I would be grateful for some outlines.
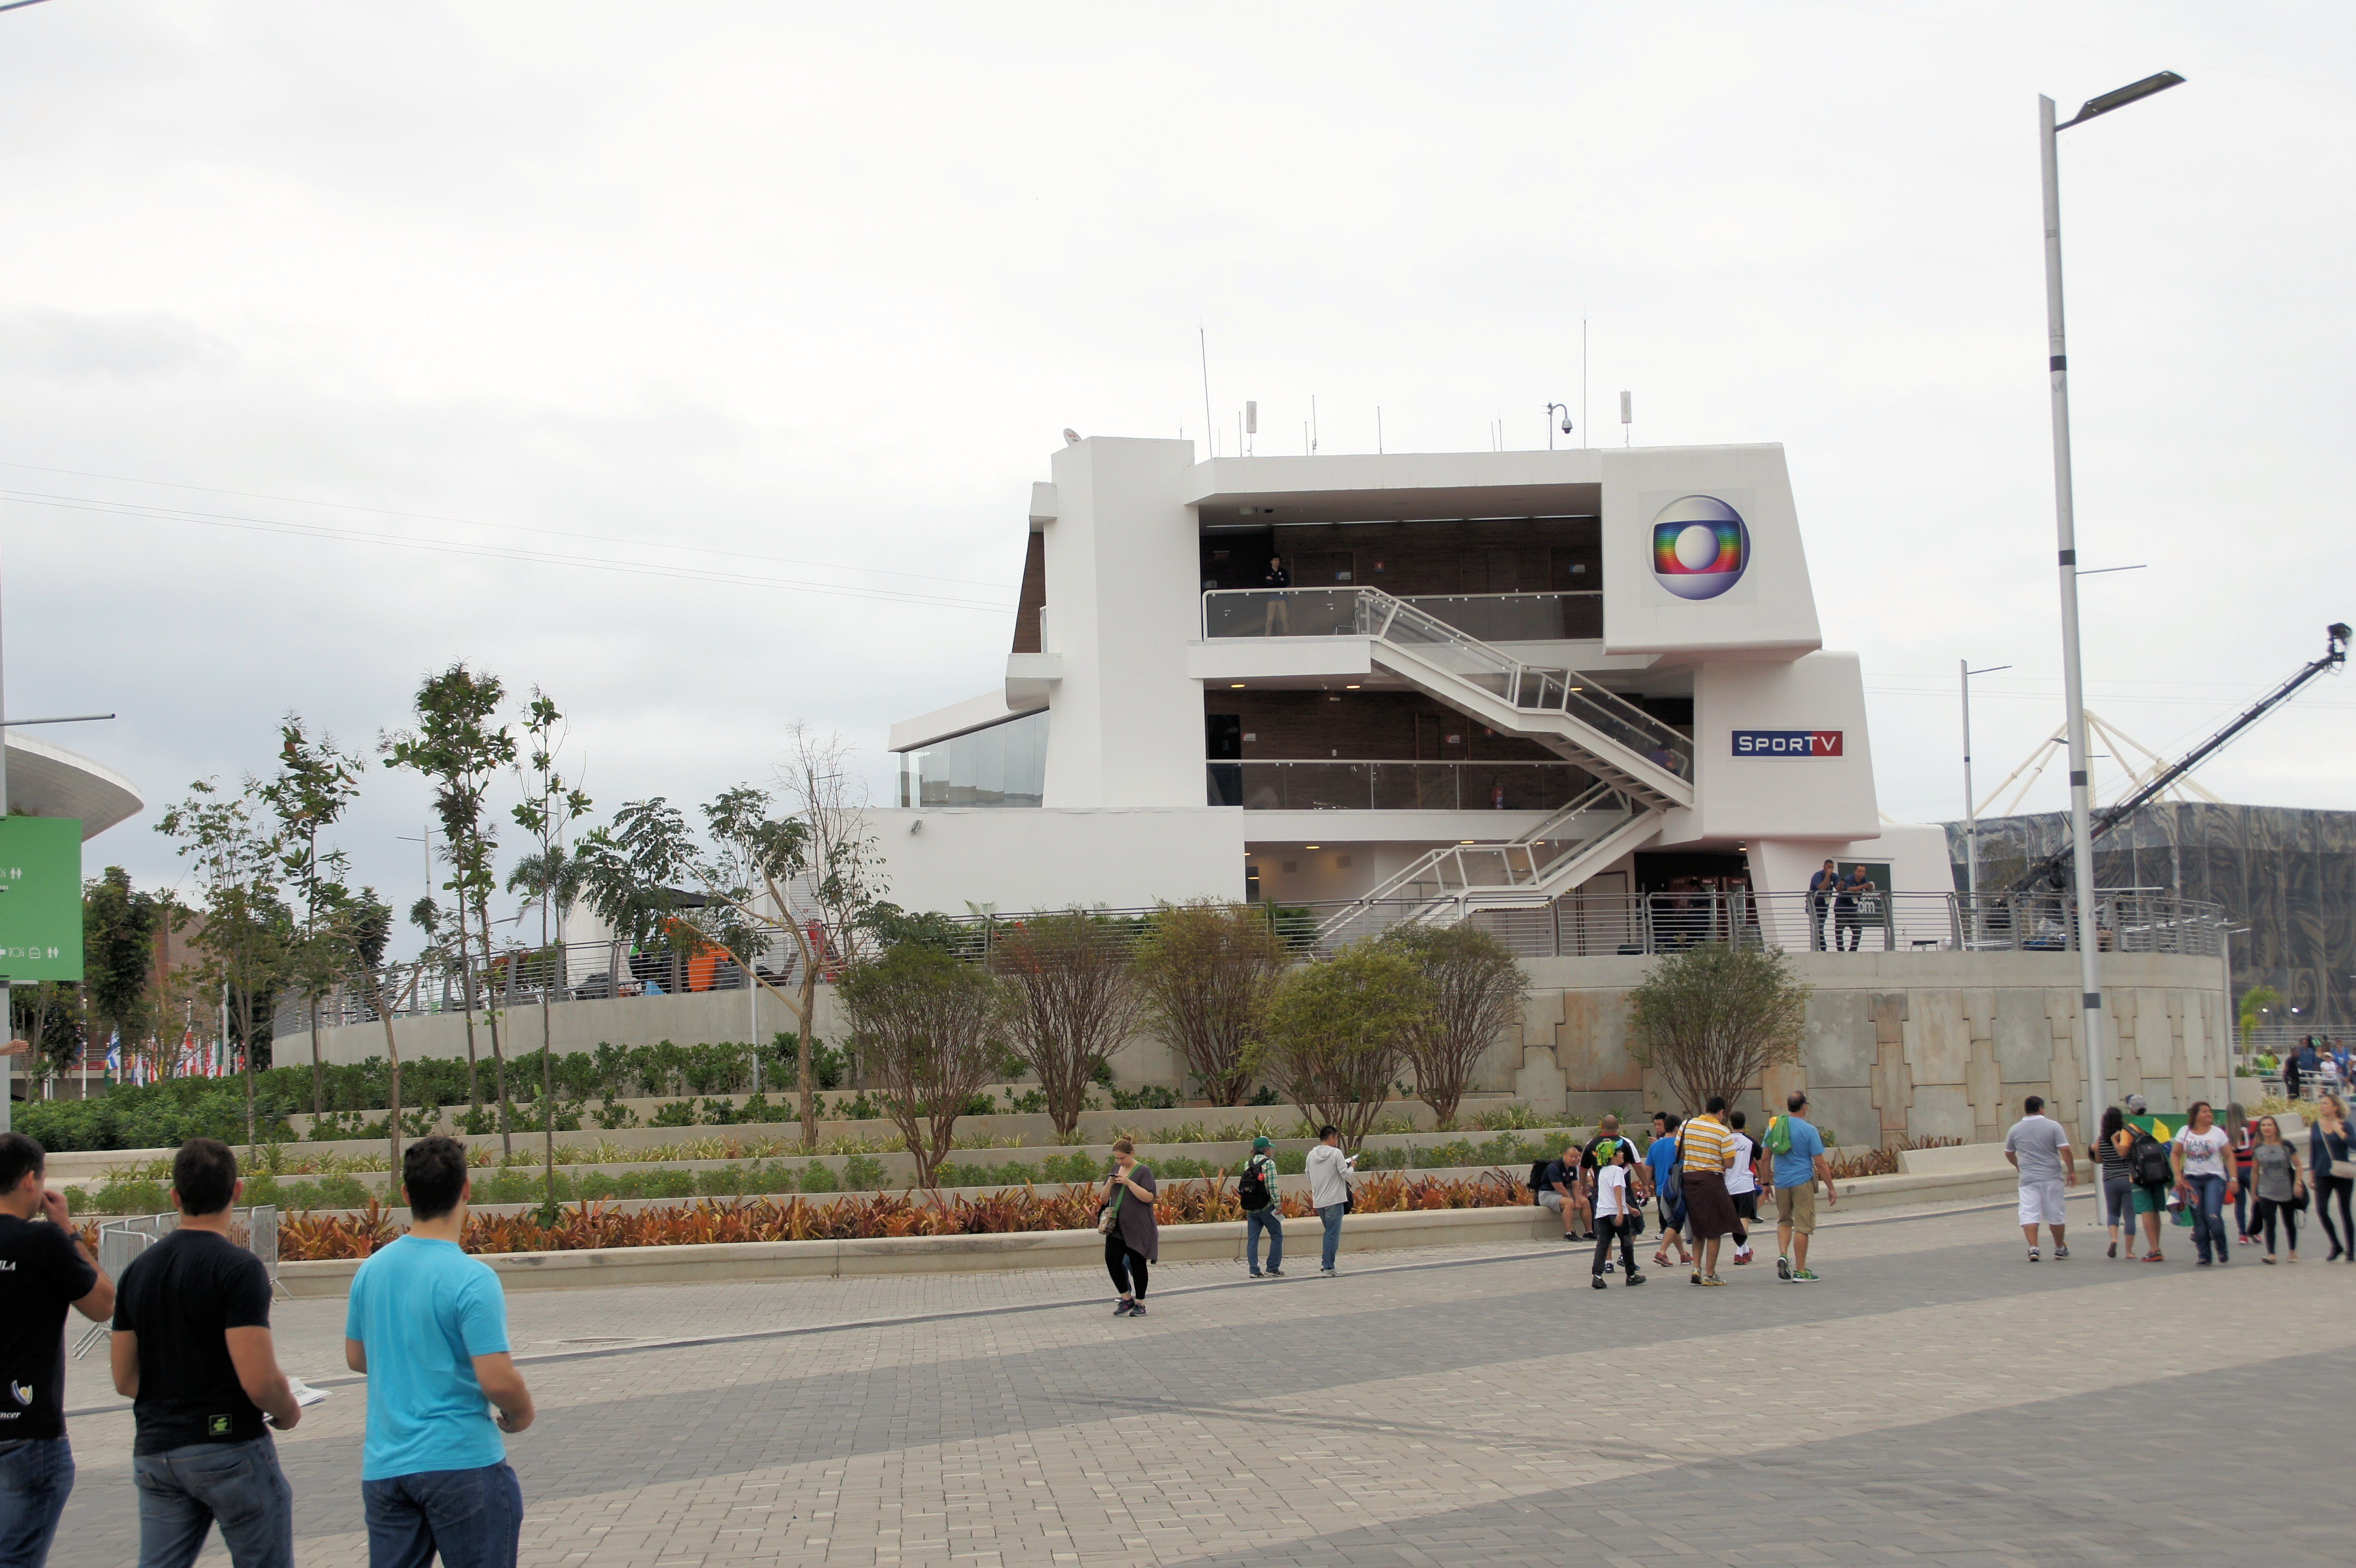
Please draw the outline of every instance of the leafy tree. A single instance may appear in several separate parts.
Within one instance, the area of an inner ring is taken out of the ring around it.
[[[315,1115],[324,1112],[324,1064],[319,1029],[319,1001],[336,972],[333,951],[308,951],[318,938],[322,909],[345,897],[340,879],[348,864],[342,851],[321,852],[320,834],[338,819],[357,794],[364,759],[340,752],[330,736],[311,737],[301,717],[289,713],[282,722],[278,773],[258,791],[277,819],[276,844],[283,875],[301,908],[301,942],[296,945],[292,970],[308,1002]]]
[[[1178,1052],[1202,1093],[1217,1104],[1241,1104],[1250,1087],[1252,1052],[1269,989],[1289,961],[1263,908],[1202,900],[1161,907],[1135,956],[1134,970],[1144,1004],[1142,1015],[1149,1030]]]
[[[1779,950],[1730,949],[1719,944],[1704,944],[1655,960],[1643,983],[1629,993],[1632,1057],[1640,1066],[1661,1073],[1684,1107],[1700,1107],[1716,1094],[1732,1100],[1766,1069],[1797,1062],[1811,988],[1797,979],[1789,957]]]
[[[239,794],[227,794],[212,779],[194,782],[187,799],[166,812],[157,830],[176,841],[180,856],[190,862],[203,891],[202,975],[209,985],[228,987],[232,1038],[241,1048],[247,1144],[256,1142],[254,1072],[269,1065],[265,1058],[275,994],[287,973],[295,936],[292,916],[282,897],[283,863],[275,832],[265,831],[258,781],[248,779]]]
[[[86,1046],[81,985],[71,981],[45,981],[31,988],[16,987],[9,991],[10,1036],[27,1042],[29,1066],[39,1076],[62,1076],[80,1059]]]
[[[563,836],[568,826],[587,812],[593,802],[584,792],[562,779],[555,762],[564,736],[562,715],[544,693],[535,687],[525,717],[528,764],[518,768],[524,799],[512,810],[515,822],[536,843],[535,853],[510,875],[508,887],[530,886],[541,906],[543,946],[549,943],[552,915],[555,922],[555,939],[561,952],[562,917],[582,885],[580,867],[564,854]],[[564,979],[561,973],[543,979],[541,1012],[543,1025],[541,1099],[544,1144],[544,1207],[552,1221],[555,1208],[552,1021],[552,1004]]]
[[[380,1020],[384,1033],[389,1069],[387,1122],[391,1172],[402,1169],[402,1063],[393,1019],[401,1000],[383,964],[393,926],[393,910],[369,886],[353,895],[337,885],[319,911],[321,918],[313,939],[315,949],[333,956],[335,976],[359,993],[368,1009]],[[412,991],[423,971],[422,964],[410,970]]]
[[[1406,1051],[1417,1075],[1418,1093],[1433,1109],[1440,1128],[1453,1129],[1458,1108],[1475,1066],[1501,1032],[1518,1017],[1529,993],[1528,978],[1516,959],[1493,934],[1465,922],[1440,928],[1405,923],[1393,927],[1385,939],[1416,961],[1430,991],[1430,1014],[1408,1035]]]
[[[936,1172],[953,1148],[953,1127],[967,1102],[994,1075],[1002,1055],[997,1036],[1003,1004],[1000,985],[986,971],[926,945],[907,944],[849,967],[839,983],[838,996],[865,1063],[916,1165],[919,1186],[933,1187]]]
[[[152,1032],[155,1020],[150,993],[155,972],[155,937],[166,919],[164,907],[153,895],[134,889],[124,868],[112,865],[85,885],[83,898],[85,993],[93,1019],[121,1035],[132,1047]]]
[[[2238,1004],[2237,1023],[2241,1041],[2245,1050],[2263,1022],[2267,1009],[2283,1005],[2286,998],[2276,988],[2264,984],[2256,984],[2244,992]]]
[[[468,1048],[470,1109],[481,1110],[474,1027],[475,985],[471,940],[478,936],[487,970],[490,961],[488,899],[498,886],[493,868],[498,844],[487,814],[488,789],[498,770],[514,764],[517,742],[505,725],[493,723],[506,691],[497,676],[475,673],[461,661],[423,681],[413,699],[415,728],[384,737],[380,746],[393,767],[413,769],[431,783],[451,876],[442,886],[454,895]],[[497,1009],[487,1012],[504,1157],[512,1153],[506,1084]]]
[[[1348,1144],[1362,1141],[1376,1122],[1414,1032],[1425,1026],[1431,1004],[1430,986],[1415,960],[1395,946],[1376,940],[1355,943],[1328,960],[1310,962],[1285,973],[1270,990],[1257,1059],[1283,1093],[1320,1122],[1336,1125]]]
[[[1075,910],[1030,918],[1011,925],[992,942],[991,965],[1007,993],[1007,1029],[1010,1051],[1036,1075],[1058,1134],[1072,1133],[1090,1086],[1136,1025],[1144,999],[1128,961],[1126,930],[1103,917]]]

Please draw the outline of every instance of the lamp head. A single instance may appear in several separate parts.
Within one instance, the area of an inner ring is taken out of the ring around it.
[[[2072,119],[2056,129],[2068,128],[2181,83],[2187,79],[2173,71],[2164,70],[2088,101]]]

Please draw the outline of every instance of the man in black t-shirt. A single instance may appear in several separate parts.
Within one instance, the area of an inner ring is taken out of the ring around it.
[[[103,1320],[113,1305],[114,1290],[71,1226],[64,1196],[46,1189],[44,1149],[28,1136],[0,1133],[0,1563],[41,1568],[76,1475],[63,1418],[63,1331],[70,1305],[91,1319]]]
[[[134,1466],[139,1495],[142,1568],[187,1568],[217,1521],[235,1568],[293,1568],[291,1495],[263,1420],[284,1430],[295,1425],[301,1414],[287,1380],[278,1367],[268,1325],[272,1286],[261,1261],[228,1237],[232,1206],[241,1190],[233,1153],[218,1140],[200,1138],[185,1143],[175,1157],[172,1198],[183,1216],[179,1226],[125,1267],[113,1317],[112,1360],[115,1388],[134,1401]]]

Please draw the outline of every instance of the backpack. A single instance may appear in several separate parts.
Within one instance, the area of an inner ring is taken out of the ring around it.
[[[1241,1206],[1246,1212],[1256,1212],[1266,1209],[1271,1201],[1269,1186],[1265,1174],[1255,1162],[1248,1162],[1239,1176],[1237,1191]]]
[[[1792,1147],[1792,1135],[1789,1117],[1780,1115],[1772,1117],[1762,1138],[1762,1145],[1769,1154],[1788,1155]]]
[[[1547,1171],[1555,1162],[1550,1159],[1540,1159],[1533,1163],[1528,1173],[1527,1184],[1532,1191],[1534,1204],[1543,1203],[1541,1195],[1551,1189],[1547,1179]]]
[[[2158,1139],[2148,1128],[2137,1128],[2128,1154],[2128,1161],[2132,1181],[2144,1186],[2167,1185],[2173,1181],[2173,1165],[2169,1145]]]

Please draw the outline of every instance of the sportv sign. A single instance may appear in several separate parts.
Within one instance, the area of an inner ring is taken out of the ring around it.
[[[1732,731],[1732,747],[1735,757],[1825,757],[1843,756],[1843,732],[1836,730]]]

